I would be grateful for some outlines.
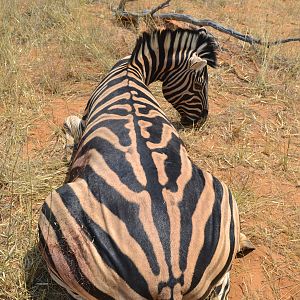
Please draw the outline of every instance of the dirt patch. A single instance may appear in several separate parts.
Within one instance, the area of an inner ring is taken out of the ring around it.
[[[276,299],[281,300],[296,299],[300,299],[299,281],[300,279],[299,274],[288,269],[285,258],[282,256],[270,251],[270,249],[264,246],[258,246],[255,251],[246,257],[236,260],[234,266],[235,271],[232,274],[232,282],[233,282],[230,295],[230,299],[253,299],[257,300],[264,299],[269,300]],[[269,266],[273,266],[270,271]]]
[[[43,110],[43,113],[38,120],[33,123],[28,133],[26,148],[23,150],[30,155],[33,155],[39,151],[45,148],[53,141],[53,137],[57,132],[61,132],[63,123],[66,117],[73,114],[80,116],[83,112],[88,99],[88,96],[76,96],[71,99],[55,98],[46,105]]]

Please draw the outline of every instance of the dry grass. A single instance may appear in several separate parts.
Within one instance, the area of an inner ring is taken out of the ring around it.
[[[137,33],[117,26],[109,9],[118,2],[70,0],[42,1],[35,0],[7,1],[0,0],[0,163],[0,206],[0,299],[67,299],[63,291],[50,280],[36,248],[39,209],[48,192],[62,183],[67,167],[61,129],[62,119],[71,112],[80,113],[92,90],[100,79],[117,59],[130,53]],[[300,143],[300,60],[298,43],[271,48],[251,47],[214,31],[219,40],[222,50],[220,54],[220,68],[210,71],[210,118],[202,128],[178,129],[194,162],[219,177],[231,187],[240,207],[243,230],[252,238],[258,249],[254,254],[236,264],[233,280],[232,299],[299,299],[300,292],[300,199],[299,195],[300,163],[299,151]],[[292,1],[217,1],[174,1],[169,9],[180,10],[200,18],[211,18],[242,31],[272,40],[277,37],[299,35],[299,21],[300,7]],[[159,84],[154,84],[151,88],[172,121],[177,122],[178,116],[171,107],[162,100]],[[140,1],[127,4],[129,9],[144,8],[160,1]]]

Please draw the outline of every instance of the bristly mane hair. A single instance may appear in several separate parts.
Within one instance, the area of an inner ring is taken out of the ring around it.
[[[171,38],[171,43],[172,45],[177,34],[183,35],[185,33],[198,36],[195,52],[198,48],[202,48],[197,55],[206,60],[208,65],[213,68],[217,67],[217,53],[219,46],[214,36],[205,30],[207,29],[202,28],[198,30],[182,29],[179,28],[175,30],[166,29],[160,30],[155,30],[151,32],[145,32],[138,38],[134,49],[130,58],[130,64],[138,53],[141,47],[146,43],[149,45],[151,40],[152,40],[153,36],[157,35],[157,39],[161,42],[160,46],[163,47],[163,42],[168,34]],[[186,45],[188,50],[190,47],[190,45]]]

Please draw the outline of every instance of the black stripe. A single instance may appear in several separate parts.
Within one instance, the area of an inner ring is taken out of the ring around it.
[[[137,86],[139,88],[133,87],[131,85],[130,90],[131,94],[133,91],[136,92],[136,98],[141,98],[140,102],[143,103],[143,99],[145,99],[151,103],[152,103],[154,107],[158,108],[160,107],[158,103],[154,97],[149,97],[149,94],[152,95],[151,91],[148,88],[144,83],[140,81],[135,78],[131,77],[129,77],[130,81],[134,82]],[[133,102],[136,103],[136,100]]]
[[[92,126],[87,127],[87,128],[80,142],[80,144],[84,144],[85,140],[92,137],[92,135],[94,135],[96,130],[102,128],[106,128],[108,129],[118,137],[120,145],[124,147],[127,147],[131,145],[131,140],[129,137],[129,129],[124,126],[128,123],[128,120],[124,118],[124,120],[118,119],[114,120],[114,119],[99,120]],[[92,116],[96,115],[99,117],[103,114],[100,112]],[[88,148],[88,146],[84,146],[87,150],[90,149],[95,148],[93,147]],[[97,145],[99,149],[101,145]],[[94,118],[90,121],[94,121]],[[86,151],[82,151],[83,154]],[[97,117],[95,117],[96,121]]]
[[[87,123],[87,127],[88,125],[96,120],[98,120],[98,122],[102,122],[100,118],[104,113],[112,115],[122,116],[126,116],[131,113],[129,112],[128,112],[123,109],[114,108],[114,113],[111,109],[110,111],[110,107],[117,104],[119,105],[125,104],[129,104],[127,99],[124,97],[124,98],[119,100],[117,103],[113,103],[110,105],[96,112],[95,112],[99,107],[99,106],[103,105],[104,102],[98,103],[93,110],[93,112],[89,115],[91,116],[88,121]],[[114,97],[114,95],[111,95],[111,94],[104,98],[103,97],[104,101],[108,101]],[[119,94],[121,95],[122,93],[124,94],[127,92],[121,91],[123,92]],[[122,122],[122,120],[118,119],[119,120]]]
[[[121,145],[125,147],[129,146],[131,143],[131,141],[128,136],[129,130],[124,126],[129,122],[125,119],[126,120],[107,120],[99,122],[99,121],[94,125],[86,128],[86,129],[79,143],[78,147],[79,151],[76,158],[77,160],[82,154],[86,153],[81,146],[85,143],[86,139],[90,138],[95,132],[98,129],[102,127],[106,127],[110,129],[113,132],[117,131],[120,144]],[[97,148],[101,148],[101,145],[97,145]],[[85,147],[88,149],[89,146],[86,145]],[[120,130],[115,130],[118,128]],[[95,148],[93,147],[95,146],[91,147],[89,148]]]
[[[155,81],[156,80],[155,75],[156,70],[157,66],[157,57],[155,52],[152,47],[151,42],[152,41],[148,40],[146,41],[149,49],[149,53],[151,58],[152,67],[150,71],[151,73],[149,79],[147,83],[149,84]]]
[[[144,78],[141,73],[140,69],[135,66],[129,65],[127,69],[127,73],[128,77],[130,77],[134,76],[134,78],[139,78],[142,82],[144,79]]]
[[[230,266],[231,266],[234,256],[235,240],[235,234],[234,230],[235,226],[233,214],[234,214],[233,209],[233,201],[232,196],[230,190],[228,190],[229,196],[229,202],[231,214],[231,219],[229,232],[230,240],[230,250],[227,261],[224,267],[218,276],[212,281],[211,286],[213,286],[217,284],[221,279],[227,271],[229,271]],[[214,181],[218,181],[215,177],[214,180]]]
[[[181,168],[182,162],[181,164],[180,149],[182,145],[182,144],[181,140],[176,137],[174,133],[172,133],[172,137],[165,149],[165,154],[166,152],[167,157],[164,163],[165,171],[168,178],[168,181],[165,186],[168,189],[172,192],[177,192],[178,190],[177,180],[178,178],[181,174]]]
[[[45,240],[41,230],[40,227],[41,226],[38,226],[39,240],[39,247],[40,251],[44,252],[46,256],[47,265],[51,265],[50,266],[56,273],[58,273],[55,266],[50,253],[49,248]]]
[[[140,61],[137,56],[133,59],[133,63],[136,64],[140,72],[142,72],[143,68],[143,62]],[[145,74],[141,74],[144,75],[145,77]]]
[[[45,216],[48,221],[55,232],[56,236],[56,240],[65,259],[76,280],[80,286],[84,289],[91,295],[96,298],[100,299],[109,300],[114,298],[111,297],[94,286],[84,274],[81,270],[78,264],[76,257],[66,241],[66,240],[62,232],[58,222],[46,202],[42,205],[42,212]],[[59,190],[63,190],[66,185],[59,189]],[[72,203],[71,199],[69,199]]]
[[[95,112],[97,109],[108,101],[112,99],[116,96],[120,96],[124,94],[136,92],[136,97],[147,100],[153,104],[153,109],[159,108],[159,105],[153,97],[149,97],[150,92],[146,86],[142,82],[130,77],[130,81],[134,82],[137,86],[137,88],[133,87],[129,87],[128,85],[124,85],[123,87],[116,90],[114,87],[114,85],[106,87],[103,92],[99,94],[97,100],[101,100],[96,104],[94,104],[93,110],[90,110],[88,114],[90,117],[88,123],[92,122],[102,114],[106,112],[109,113],[113,113],[110,111],[108,111],[109,107],[118,104],[127,104],[140,103],[144,104],[144,101],[133,101],[124,96],[124,99],[121,99],[117,102],[110,105],[102,109],[96,113]],[[109,94],[104,97],[101,97],[102,93],[109,91],[107,90],[110,89]],[[126,115],[126,111],[125,113],[124,110],[121,110],[117,113],[121,115]],[[122,77],[122,80],[116,80],[113,82],[119,83],[125,80]],[[131,114],[128,111],[127,114]],[[148,94],[145,93],[148,92]]]
[[[223,194],[223,188],[220,182],[215,178],[213,178],[213,186],[215,194],[215,198],[213,207],[212,212],[206,224],[204,233],[205,235],[204,239],[204,243],[199,255],[196,263],[194,275],[193,276],[191,285],[187,293],[191,292],[197,285],[200,281],[207,267],[210,263],[215,253],[219,240],[220,235],[221,213],[221,206]],[[206,201],[206,199],[202,199],[202,201]],[[211,288],[213,285],[211,283]]]
[[[147,47],[146,43],[143,43],[142,47],[143,59],[143,63],[145,71],[145,83],[149,82],[148,81],[148,79],[150,75],[151,69],[150,71],[148,56],[144,54],[145,50],[146,45]]]
[[[169,70],[171,68],[173,60],[171,59],[173,55],[174,51],[174,44],[176,35],[172,34],[171,37],[169,46],[167,55],[167,59],[166,70]],[[165,73],[164,75],[166,75]]]
[[[101,150],[101,155],[110,169],[117,175],[121,182],[125,185],[132,191],[138,193],[145,189],[137,179],[132,166],[126,159],[126,153],[119,150],[115,148],[113,144],[102,138],[97,136],[92,139],[85,145],[81,149],[82,153],[86,153],[92,149]],[[118,131],[118,134],[123,133],[123,137],[125,136],[126,130]],[[110,122],[110,125],[114,124],[114,122]],[[98,146],[101,145],[101,147]]]
[[[197,205],[205,184],[205,179],[201,170],[194,165],[193,166],[192,173],[192,177],[186,186],[183,194],[183,198],[181,202],[180,202],[178,206],[180,210],[181,220],[180,219],[181,224],[180,229],[181,227],[180,238],[180,268],[183,273],[186,269],[187,265],[187,261],[188,249],[191,239],[193,226],[192,223],[192,217]]]
[[[230,240],[230,250],[229,254],[228,259],[221,273],[225,274],[228,269],[229,271],[229,268],[233,260],[235,254],[234,251],[236,239],[235,234],[235,227],[236,225],[234,221],[233,200],[230,190],[228,190],[229,196],[229,202],[231,214],[230,233],[229,232]],[[214,282],[218,282],[221,278],[219,278],[217,277]]]
[[[158,52],[159,62],[154,78],[155,76],[156,80],[160,80],[161,79],[157,76],[162,72],[164,65],[164,63],[166,55],[164,47],[164,44],[166,36],[166,31],[163,31],[158,33],[158,41],[159,47]]]

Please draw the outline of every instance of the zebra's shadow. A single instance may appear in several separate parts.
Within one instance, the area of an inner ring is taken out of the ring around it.
[[[203,123],[200,122],[196,124],[192,125],[184,125],[179,121],[172,121],[171,123],[178,133],[184,130],[194,130],[201,131],[205,122]]]
[[[178,121],[172,121],[171,123],[176,130],[178,131],[186,128]]]
[[[41,255],[37,246],[35,246],[27,252],[23,259],[23,265],[26,283],[26,287],[31,299],[36,300],[71,300],[72,298],[57,284],[51,279],[44,261]]]

